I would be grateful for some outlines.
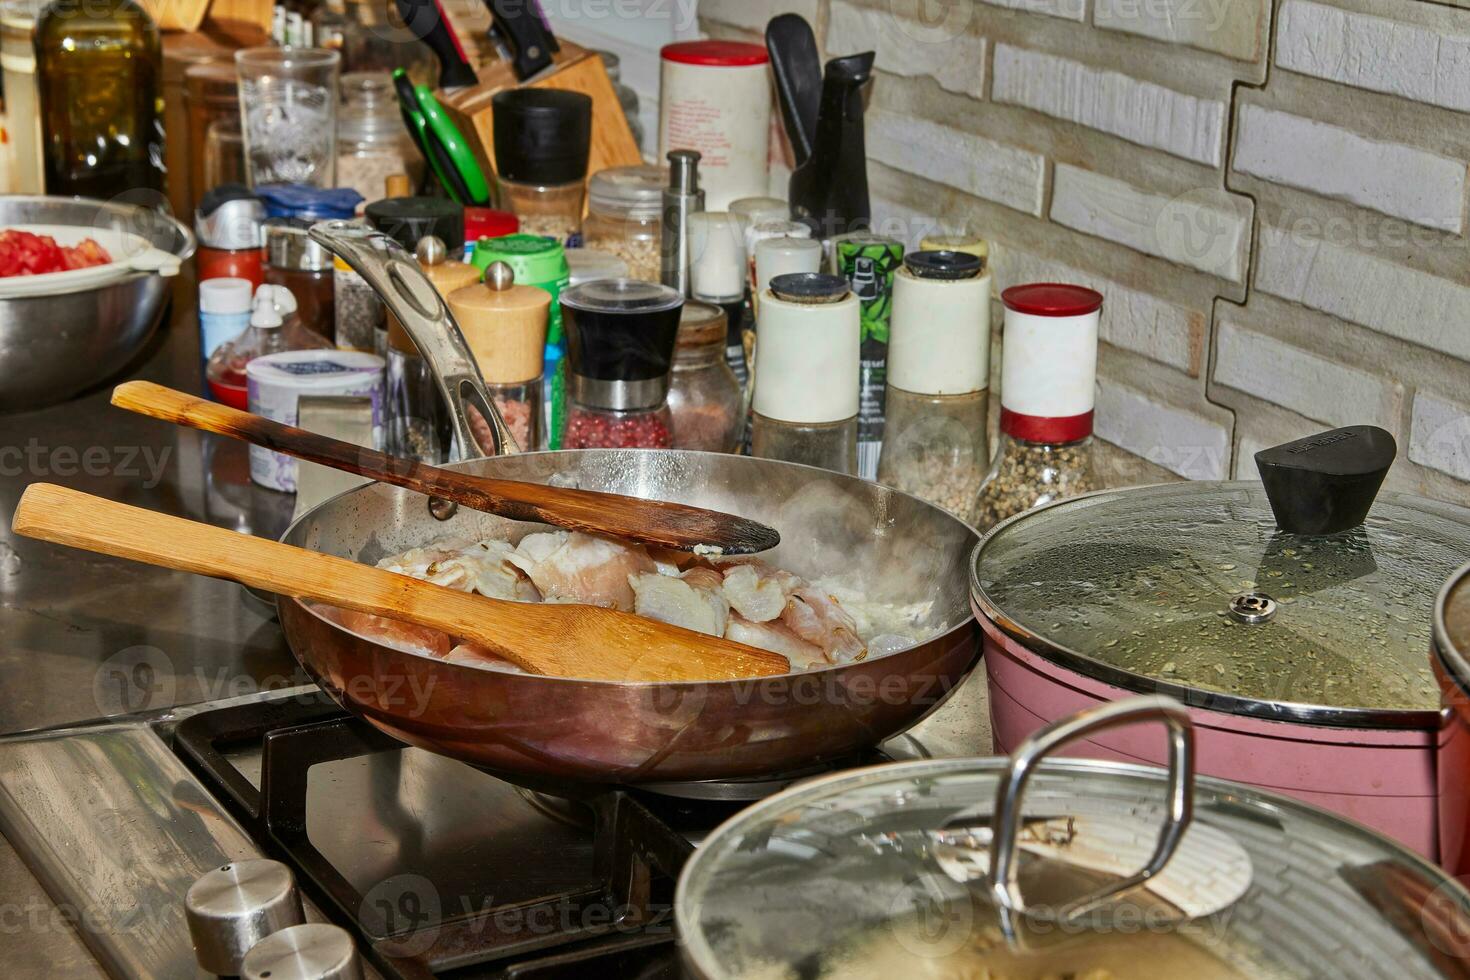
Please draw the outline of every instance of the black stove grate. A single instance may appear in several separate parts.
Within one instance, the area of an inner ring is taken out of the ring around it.
[[[673,945],[672,905],[674,880],[693,847],[674,825],[693,819],[710,825],[734,809],[649,799],[622,788],[534,785],[534,791],[574,800],[589,811],[595,886],[436,919],[426,926],[412,890],[389,896],[362,894],[310,840],[307,831],[308,772],[315,765],[404,749],[401,744],[322,697],[261,702],[203,712],[180,722],[174,733],[175,750],[223,798],[267,852],[289,863],[313,898],[334,920],[355,930],[376,969],[392,980],[427,980],[434,977],[497,977],[536,980],[576,976],[658,978],[679,976]],[[231,749],[260,747],[260,789],[230,760]]]

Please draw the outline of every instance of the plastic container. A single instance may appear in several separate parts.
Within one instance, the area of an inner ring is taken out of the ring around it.
[[[734,200],[766,194],[771,98],[767,51],[763,45],[719,40],[676,42],[661,49],[661,66],[658,159],[665,159],[669,150],[692,149],[701,153],[700,174],[709,210],[725,212]]]
[[[318,334],[303,327],[297,313],[298,307],[290,291],[278,285],[264,284],[256,290],[246,331],[214,350],[207,363],[205,374],[211,396],[221,403],[240,409],[248,408],[247,375],[249,364],[261,356],[288,351],[324,349],[330,347]]]
[[[490,265],[483,284],[477,283],[451,292],[445,299],[465,338],[493,401],[521,451],[539,448],[543,441],[544,409],[542,376],[550,297],[545,290],[527,285],[516,285],[512,270],[505,262]]]
[[[344,75],[341,80],[342,102],[337,119],[337,185],[354,189],[368,202],[385,197],[387,177],[407,173],[415,186],[423,174],[424,161],[403,124],[391,75],[386,72],[355,71]]]
[[[885,436],[877,473],[878,481],[912,494],[962,516],[967,516],[989,464],[988,423],[991,277],[982,274],[983,262],[974,255],[950,251],[928,251],[910,254],[895,277],[888,362]]]
[[[382,443],[383,430],[384,361],[374,355],[360,352],[325,350],[297,350],[261,356],[247,365],[249,411],[287,425],[298,424],[299,399],[303,396],[366,397],[371,399],[375,446]],[[252,445],[249,452],[251,480],[260,485],[285,492],[295,492],[298,464],[295,458]]]
[[[521,233],[552,238],[562,243],[576,245],[580,234],[592,128],[592,99],[583,93],[539,88],[515,88],[498,93],[492,100],[495,162],[506,202],[519,219]]]
[[[776,276],[760,300],[751,444],[752,455],[822,467],[840,473],[854,474],[857,464],[860,304],[841,277],[816,272]]]
[[[739,449],[745,422],[744,397],[741,385],[725,358],[725,313],[719,307],[692,299],[684,304],[672,362],[668,401],[673,427],[673,448],[731,453]]]
[[[588,183],[588,209],[583,226],[583,244],[587,247],[616,255],[627,263],[632,278],[655,282],[660,278],[662,195],[667,176],[665,169],[651,164],[604,169],[593,175]]]
[[[479,206],[465,206],[464,211],[464,262],[471,262],[474,248],[481,238],[496,238],[517,233],[519,229],[519,222],[513,212]]]
[[[215,277],[199,282],[199,317],[201,362],[207,364],[211,356],[224,344],[240,336],[250,325],[253,295],[256,285],[244,278],[228,277]]]
[[[670,448],[673,443],[671,414],[666,402],[672,358],[685,297],[669,287],[632,279],[592,281],[567,290],[560,296],[567,339],[566,373],[567,411],[561,442],[561,448]]]
[[[1005,347],[1002,368],[1000,439],[991,468],[977,494],[970,521],[982,532],[1029,508],[1100,489],[1094,468],[1092,445],[1098,327],[1103,296],[1089,288],[1060,284],[1033,284],[1009,288],[1001,295],[1005,308]]]

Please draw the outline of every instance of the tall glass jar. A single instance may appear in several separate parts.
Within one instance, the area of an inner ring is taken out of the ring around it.
[[[38,92],[42,117],[43,163],[46,194],[107,199],[127,190],[163,189],[163,150],[160,34],[151,17],[133,0],[52,0],[38,16],[34,35]]]
[[[672,444],[674,448],[730,453],[738,450],[744,423],[743,394],[741,387],[725,358],[725,312],[713,304],[692,300],[684,305],[672,363],[668,403],[673,423]]]
[[[664,169],[653,165],[638,165],[604,169],[593,175],[588,182],[588,208],[583,227],[583,243],[585,247],[611,253],[626,261],[632,278],[654,282],[659,281],[660,267],[662,196],[666,173]]]
[[[910,253],[894,278],[887,371],[885,434],[876,479],[963,516],[968,514],[989,463],[988,423],[991,278],[981,274],[983,262],[975,255],[945,250]]]
[[[1100,489],[1093,462],[1092,439],[1098,327],[1103,296],[1085,287],[1056,284],[1034,284],[1009,288],[1001,295],[1005,308],[1005,345],[1002,372],[1000,439],[992,466],[976,496],[970,522],[983,532],[1015,514],[1053,501]]]
[[[402,121],[391,75],[379,72],[352,72],[342,76],[341,87],[343,102],[337,116],[337,186],[354,188],[367,202],[385,198],[387,177],[405,172],[416,186],[423,173],[423,161]]]

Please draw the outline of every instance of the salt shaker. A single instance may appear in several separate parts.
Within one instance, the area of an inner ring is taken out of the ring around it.
[[[726,359],[741,384],[745,384],[747,373],[741,337],[746,290],[746,263],[742,234],[735,219],[727,212],[700,212],[690,217],[691,297],[720,307],[725,312],[727,325]]]
[[[757,385],[753,399],[752,456],[820,466],[843,474],[857,471],[857,436],[860,305],[843,277],[818,273],[801,273],[775,276],[761,298],[756,353]]]
[[[1033,507],[1098,489],[1092,456],[1092,443],[1098,328],[1103,297],[1094,290],[1074,285],[1044,283],[1011,287],[1001,295],[1005,307],[1004,354],[1002,365],[1000,439],[992,467],[979,489],[970,522],[982,532],[1012,516]]]
[[[967,515],[989,465],[988,420],[991,277],[982,273],[982,261],[974,254],[952,251],[922,251],[907,256],[894,281],[887,369],[886,429],[877,472],[878,481],[932,502],[961,516]]]
[[[511,266],[499,261],[488,266],[484,284],[471,284],[449,293],[446,301],[474,357],[488,391],[520,449],[533,450],[541,444],[543,425],[543,364],[551,296],[544,289],[515,283]]]

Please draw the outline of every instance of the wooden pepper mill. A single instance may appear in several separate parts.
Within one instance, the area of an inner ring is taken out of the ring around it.
[[[544,445],[543,377],[544,355],[551,296],[544,289],[514,283],[514,272],[508,264],[496,261],[486,269],[484,283],[465,286],[447,295],[448,306],[467,342],[489,392],[520,449],[535,450]]]

